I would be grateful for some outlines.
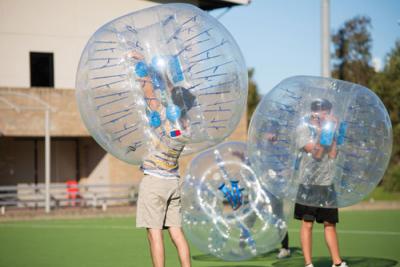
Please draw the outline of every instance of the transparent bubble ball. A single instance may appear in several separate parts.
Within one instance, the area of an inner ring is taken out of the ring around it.
[[[201,153],[192,160],[185,176],[182,193],[183,228],[188,239],[201,251],[225,260],[232,261],[244,260],[269,251],[277,247],[286,234],[288,219],[291,214],[291,206],[289,202],[285,203],[263,189],[249,163],[247,155],[247,145],[242,142],[224,142],[216,147]]]
[[[296,76],[284,80],[264,96],[253,115],[249,128],[249,157],[252,165],[262,184],[277,197],[310,206],[330,208],[350,206],[364,199],[377,185],[384,174],[390,158],[392,146],[392,131],[391,123],[387,110],[377,95],[367,88],[357,84],[329,78],[302,76]]]
[[[207,13],[191,5],[185,4],[164,4],[141,10],[118,18],[100,27],[90,38],[81,56],[76,79],[76,95],[81,116],[90,133],[103,148],[115,156],[131,164],[140,164],[144,158],[155,149],[155,144],[161,137],[180,138],[187,144],[183,153],[190,153],[206,148],[222,141],[235,129],[244,111],[247,97],[247,70],[240,50],[230,33],[214,18]]]

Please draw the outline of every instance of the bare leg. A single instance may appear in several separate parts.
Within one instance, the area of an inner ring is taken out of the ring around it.
[[[164,247],[162,230],[160,229],[152,229],[148,228],[147,230],[147,234],[150,247],[151,255],[152,257],[153,267],[164,267]]]
[[[304,257],[305,265],[312,263],[312,234],[313,222],[309,222],[303,220],[302,223],[300,232],[301,244]]]
[[[180,261],[182,267],[190,267],[191,265],[190,254],[190,250],[187,242],[181,227],[171,227],[168,229],[171,238],[173,242],[177,249]]]
[[[334,265],[335,264],[340,264],[342,261],[340,257],[336,230],[336,226],[337,225],[326,222],[324,222],[324,226],[325,240],[329,250]]]

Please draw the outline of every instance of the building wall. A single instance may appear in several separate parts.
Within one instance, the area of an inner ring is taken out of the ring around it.
[[[156,2],[140,0],[115,0],[111,1],[101,0],[37,0],[33,1],[27,0],[0,0],[0,59],[0,86],[13,87],[30,87],[29,52],[54,52],[54,88],[74,88],[76,70],[81,53],[88,39],[101,25],[115,18],[140,9],[155,5]]]
[[[17,138],[10,137],[6,138],[0,138],[0,185],[14,185],[20,183],[35,183],[36,180],[39,183],[44,183],[44,140],[37,138]],[[67,139],[58,139],[52,141],[51,152],[51,174],[52,182],[63,182],[76,179],[77,171],[76,149],[77,143],[75,140]]]
[[[38,102],[29,98],[32,97],[46,102],[53,110],[50,114],[50,119],[51,125],[50,132],[52,136],[66,137],[89,136],[87,131],[80,118],[75,97],[75,91],[66,89],[34,88],[0,88],[0,96],[20,107],[44,108]],[[19,112],[9,108],[9,106],[0,101],[0,109],[1,113],[0,120],[0,134],[7,136],[23,136],[27,137],[36,136],[44,136],[44,131],[45,119],[43,110],[22,110]],[[17,94],[26,94],[28,97],[19,95]]]
[[[0,138],[0,185],[10,185],[30,181],[34,181],[34,141],[28,140],[17,142],[15,140],[8,138]]]
[[[77,167],[76,153],[79,153],[80,170],[79,179],[84,183],[100,184],[121,183],[138,183],[143,175],[138,167],[127,164],[107,153],[92,139],[81,121],[75,98],[75,91],[66,89],[34,88],[0,88],[0,95],[9,92],[27,94],[32,97],[39,98],[49,104],[55,110],[51,112],[52,160],[51,172],[52,180],[62,182],[76,177]],[[0,102],[0,184],[15,184],[19,182],[34,182],[34,139],[38,140],[38,182],[44,182],[44,111],[22,110],[18,112],[11,109],[6,109],[6,105]],[[247,137],[246,113],[244,114],[238,126],[228,140],[234,140],[245,141]],[[6,99],[18,106],[41,106],[26,97],[8,95]],[[181,171],[184,172],[188,163],[194,155],[181,158]],[[78,149],[76,142],[79,142]],[[9,175],[10,171],[14,174]]]

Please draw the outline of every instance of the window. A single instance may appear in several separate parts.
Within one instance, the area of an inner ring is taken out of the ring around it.
[[[54,87],[53,53],[30,52],[30,67],[31,87]]]

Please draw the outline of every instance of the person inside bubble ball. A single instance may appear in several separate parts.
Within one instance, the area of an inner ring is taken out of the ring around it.
[[[144,66],[144,56],[137,52],[131,52],[127,55],[136,61],[135,73],[139,78],[147,105],[146,111],[151,129],[157,133],[154,137],[154,148],[145,158],[141,167],[144,173],[139,189],[139,193],[137,205],[136,226],[140,228],[146,228],[154,267],[164,266],[164,247],[162,230],[167,229],[173,242],[177,249],[180,261],[182,267],[191,267],[189,246],[182,230],[181,221],[181,206],[180,181],[178,159],[186,144],[189,130],[189,121],[187,113],[196,103],[194,95],[188,90],[180,86],[174,86],[165,73],[152,66]]]
[[[333,205],[336,200],[333,184],[333,165],[337,155],[337,147],[335,135],[337,124],[337,120],[331,113],[332,109],[332,105],[330,101],[326,99],[314,99],[311,104],[311,113],[303,118],[303,122],[296,130],[296,142],[300,152],[299,153],[295,167],[301,182],[299,186],[297,197],[297,202],[304,203],[313,203],[321,207],[312,207],[297,203],[295,204],[294,218],[302,221],[300,233],[301,243],[306,267],[313,267],[312,260],[312,230],[314,221],[324,224],[325,239],[332,259],[333,267],[338,266],[344,267],[349,266],[340,258],[336,227],[336,223],[338,223],[338,208],[320,208],[325,205]]]

